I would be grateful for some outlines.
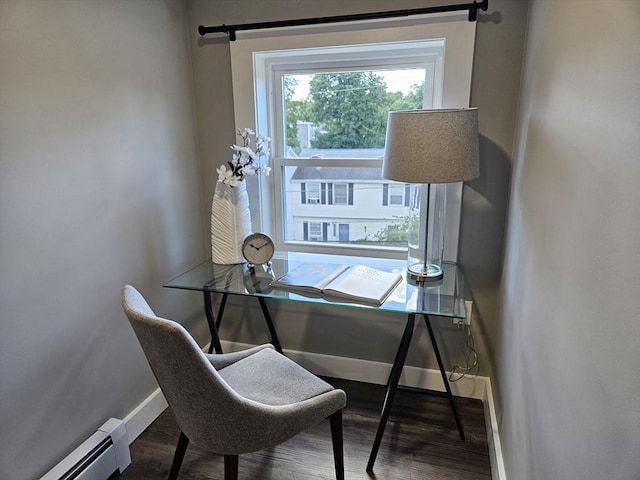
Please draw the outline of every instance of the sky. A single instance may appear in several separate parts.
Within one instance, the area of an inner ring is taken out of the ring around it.
[[[385,71],[376,71],[375,73],[383,77],[388,87],[388,91],[400,91],[406,94],[412,85],[423,82],[425,73],[423,69],[403,69],[405,70]],[[307,85],[312,75],[294,75],[299,82],[294,95],[294,99],[298,100],[302,100],[306,98],[309,90]]]

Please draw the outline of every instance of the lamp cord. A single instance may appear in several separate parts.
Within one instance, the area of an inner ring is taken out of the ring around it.
[[[455,382],[463,378],[474,378],[478,375],[479,367],[479,360],[478,355],[475,349],[473,336],[471,332],[470,326],[464,323],[457,324],[461,334],[460,336],[465,362],[465,366],[455,365],[449,376],[449,381]]]

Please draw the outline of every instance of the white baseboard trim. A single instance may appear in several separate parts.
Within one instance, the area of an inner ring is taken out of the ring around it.
[[[366,360],[291,350],[283,350],[287,356],[314,374],[318,375],[382,385],[386,384],[391,368],[391,364]],[[486,426],[493,480],[507,480],[505,472],[490,379],[486,377],[476,377],[474,378],[465,378],[450,384],[452,393],[457,396],[483,400]],[[168,405],[159,387],[129,414],[124,419],[130,444],[166,409]],[[441,374],[436,370],[405,366],[400,381],[401,385],[436,390],[444,390]],[[231,352],[253,347],[254,345],[235,342],[221,341],[224,352]],[[208,345],[203,348],[207,352]]]
[[[169,406],[159,386],[155,391],[144,400],[130,413],[123,420],[126,427],[129,445],[143,432],[151,425],[151,423]]]
[[[367,360],[292,350],[284,349],[286,356],[316,375],[332,377],[376,384],[385,385],[389,376],[392,366],[391,364]],[[405,366],[400,379],[400,384],[412,387],[444,391],[444,385],[439,370],[435,370],[409,366]],[[487,377],[476,377],[474,378],[464,378],[456,382],[450,383],[452,393],[457,396],[482,400],[484,399]],[[249,344],[221,341],[223,351],[228,352],[241,350],[255,346]]]
[[[488,377],[485,386],[485,391],[483,401],[488,444],[490,457],[490,461],[492,468],[492,480],[507,480],[498,427],[497,418],[490,379]]]

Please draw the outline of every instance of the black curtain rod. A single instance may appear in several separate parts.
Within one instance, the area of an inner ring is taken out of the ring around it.
[[[477,11],[480,9],[484,11],[488,10],[488,0],[481,1],[463,4],[437,6],[414,9],[345,15],[326,17],[321,17],[291,20],[264,22],[245,24],[227,25],[223,25],[211,27],[199,26],[198,31],[201,36],[211,33],[228,33],[230,41],[236,41],[236,32],[242,30],[253,30],[308,25],[312,25],[389,18],[438,13],[468,10],[469,12],[468,21],[477,21]]]

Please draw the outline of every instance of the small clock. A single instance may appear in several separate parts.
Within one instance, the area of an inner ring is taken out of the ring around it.
[[[275,247],[273,242],[269,236],[263,233],[253,233],[246,237],[242,246],[242,254],[247,261],[252,264],[265,264],[269,262],[275,253]]]

